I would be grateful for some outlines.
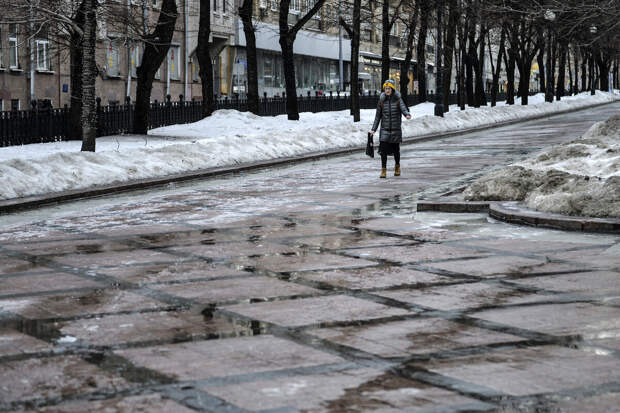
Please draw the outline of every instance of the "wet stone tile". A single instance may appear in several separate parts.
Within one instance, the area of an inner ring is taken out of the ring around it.
[[[275,272],[284,272],[307,271],[348,268],[363,267],[376,265],[378,263],[362,259],[352,258],[331,254],[299,253],[294,255],[280,255],[264,256],[253,258],[249,257],[233,260],[234,265],[246,267],[254,267]]]
[[[221,243],[225,243],[233,241],[239,241],[248,237],[244,235],[235,233],[219,228],[206,228],[201,230],[191,230],[171,232],[144,234],[128,238],[128,241],[138,242],[146,247],[174,247],[200,245],[212,245]]]
[[[82,254],[96,253],[112,251],[124,251],[134,249],[131,247],[115,241],[98,239],[68,239],[66,240],[57,240],[42,242],[23,242],[2,246],[5,248],[15,251],[24,252],[33,255],[61,255],[77,253]]]
[[[23,400],[42,398],[51,398],[64,397],[82,393],[106,390],[118,390],[126,386],[126,382],[121,377],[116,377],[74,356],[22,360],[3,363],[0,372],[0,399],[8,403]]]
[[[430,267],[443,270],[467,275],[483,277],[504,276],[517,275],[522,273],[526,273],[533,267],[537,267],[545,263],[545,260],[537,260],[528,258],[506,255],[508,256],[492,256],[492,257],[463,260],[458,260],[426,264]]]
[[[33,353],[51,350],[52,346],[45,342],[28,335],[15,330],[4,328],[0,328],[0,356],[6,356]]]
[[[107,313],[164,307],[168,305],[131,292],[118,290],[97,290],[91,292],[53,295],[27,298],[0,300],[0,306],[3,310],[13,312],[29,319],[37,319],[58,318],[92,314]]]
[[[435,229],[430,229],[419,226],[411,216],[399,218],[377,218],[363,222],[363,223],[357,226],[362,229],[386,232],[394,234],[411,236],[421,240],[436,241],[440,241],[459,240],[467,237],[467,235],[447,230]]]
[[[107,225],[101,228],[97,228],[94,232],[101,235],[112,236],[118,237],[119,236],[134,236],[137,234],[149,234],[170,232],[187,231],[189,227],[182,225],[158,223],[148,224],[150,223],[142,224],[141,223],[137,225],[125,225],[109,226]]]
[[[396,412],[407,411],[411,412],[432,410],[445,411],[468,404],[477,404],[475,400],[441,389],[372,369],[334,371],[321,374],[301,375],[269,380],[260,380],[234,385],[219,387],[206,387],[204,390],[244,409],[255,411],[274,409],[287,407],[306,412],[354,412],[369,411]]]
[[[9,274],[22,272],[41,271],[50,270],[47,267],[29,262],[29,261],[0,255],[0,274]]]
[[[536,305],[524,307],[488,310],[472,313],[473,317],[545,333],[559,335],[581,335],[585,337],[596,337],[602,334],[620,336],[620,309],[616,307],[599,306],[586,303],[569,303],[567,304],[558,304]]]
[[[109,252],[89,254],[88,253],[78,254],[70,254],[59,257],[55,257],[54,261],[58,263],[75,267],[87,267],[93,269],[100,268],[98,267],[129,265],[158,262],[177,262],[184,259],[173,255],[155,250],[145,249],[134,249],[129,251],[117,252]]]
[[[423,288],[414,290],[407,289],[379,292],[375,294],[437,310],[465,310],[483,307],[492,307],[510,304],[518,304],[552,299],[553,296],[524,292],[487,283],[464,283],[452,285]]]
[[[183,281],[198,279],[205,279],[234,276],[248,274],[247,272],[235,270],[224,266],[200,260],[189,261],[140,265],[116,268],[105,268],[97,269],[97,273],[103,274],[114,277],[120,280],[141,284],[154,283],[159,283]]]
[[[336,270],[323,272],[293,273],[293,280],[297,278],[330,284],[335,288],[360,289],[368,289],[394,287],[399,286],[406,285],[410,287],[416,287],[416,285],[422,285],[449,282],[453,282],[455,278],[444,277],[437,275],[415,270],[405,267],[385,265],[386,266],[346,270]]]
[[[149,313],[108,316],[60,323],[56,326],[64,336],[70,336],[97,345],[112,345],[137,342],[186,340],[196,337],[206,337],[231,336],[248,334],[247,329],[234,325],[222,319],[206,319],[200,314],[185,312],[159,312]]]
[[[326,249],[344,249],[370,247],[378,246],[411,244],[416,242],[405,238],[381,236],[367,232],[355,232],[357,233],[342,235],[330,235],[307,237],[284,241],[288,244],[297,247],[318,247]]]
[[[56,291],[80,288],[90,288],[103,287],[103,284],[91,280],[68,274],[60,273],[45,273],[43,274],[33,274],[11,277],[0,277],[0,297],[7,295],[18,294],[30,294],[47,291]]]
[[[228,311],[241,314],[250,318],[286,326],[300,326],[311,325],[328,322],[360,320],[366,320],[408,314],[406,310],[394,308],[368,301],[342,295],[319,297],[250,304],[242,304],[224,307]]]
[[[505,239],[500,238],[496,239],[475,239],[467,242],[467,245],[476,246],[511,252],[528,253],[538,254],[556,251],[556,252],[568,249],[583,248],[589,247],[589,244],[585,244],[581,242],[565,242],[545,240],[543,241],[539,241],[532,239]],[[580,251],[573,251],[573,254],[580,254]]]
[[[486,252],[477,251],[474,249],[460,248],[438,244],[422,243],[413,245],[401,246],[395,246],[349,250],[346,251],[347,254],[354,255],[363,258],[384,259],[404,263],[412,263],[421,261],[438,260],[452,258],[466,257],[487,256]]]
[[[298,249],[268,242],[236,242],[220,243],[201,245],[197,245],[172,248],[169,250],[183,254],[190,254],[213,259],[219,261],[231,257],[242,257],[259,255],[288,254],[294,254]]]
[[[522,338],[436,318],[421,318],[387,323],[376,325],[315,329],[308,332],[318,337],[340,344],[384,357],[405,357],[417,354],[432,353],[474,346],[482,346],[497,343],[520,342]]]
[[[36,225],[28,225],[14,228],[10,231],[0,232],[0,242],[7,243],[27,241],[35,242],[40,240],[63,239],[70,239],[75,237],[76,235],[52,228]]]
[[[611,268],[616,269],[620,267],[620,249],[616,245],[611,247],[605,247],[598,249],[583,250],[578,252],[573,251],[553,254],[554,259],[565,260],[577,264],[575,265],[587,266],[594,269],[599,268],[604,269]]]
[[[102,400],[94,400],[67,402],[52,406],[39,408],[35,410],[27,410],[23,413],[72,413],[97,412],[113,413],[130,412],[167,413],[173,412],[176,413],[189,413],[196,412],[158,394],[148,394],[150,395],[131,396],[123,398],[117,398]]]
[[[196,300],[200,302],[209,303],[245,300],[300,295],[319,294],[320,291],[312,288],[263,276],[249,277],[230,279],[167,285],[154,285],[151,288],[173,295]]]
[[[591,413],[609,413],[618,411],[618,406],[620,406],[620,395],[619,391],[614,393],[601,394],[577,400],[563,400],[552,407],[558,409],[559,413],[582,413],[586,412]]]
[[[341,358],[288,341],[268,335],[252,336],[199,342],[192,342],[144,348],[140,348],[116,351],[115,353],[130,360],[135,365],[149,368],[181,380],[189,380],[231,376],[292,368],[344,362]]]
[[[345,234],[352,234],[356,232],[350,229],[340,228],[329,225],[308,225],[293,222],[282,225],[264,227],[258,228],[247,228],[243,230],[245,234],[260,236],[266,239],[273,239],[309,237],[322,235]],[[303,206],[307,209],[307,204]]]
[[[578,350],[555,346],[537,346],[490,353],[489,354],[461,357],[448,360],[435,360],[427,363],[419,364],[435,373],[467,382],[513,396],[521,396],[552,392],[616,382],[620,379],[620,360],[613,357],[593,354]]]
[[[589,296],[594,296],[614,294],[620,293],[620,272],[612,271],[595,271],[593,272],[583,272],[572,274],[561,274],[522,279],[517,280],[516,283],[533,287],[555,291],[571,293],[577,293]]]

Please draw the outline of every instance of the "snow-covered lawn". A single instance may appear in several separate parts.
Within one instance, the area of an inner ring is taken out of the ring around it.
[[[465,190],[464,197],[468,200],[515,200],[524,201],[529,208],[541,211],[573,215],[599,217],[620,217],[620,115],[615,115],[605,121],[596,123],[581,137],[573,141],[553,146],[525,160],[491,173],[478,179]]]
[[[375,110],[361,110],[361,121],[355,124],[347,111],[300,114],[300,121],[288,121],[285,115],[274,117],[261,117],[232,110],[219,110],[211,117],[192,124],[176,125],[151,130],[148,136],[113,136],[97,138],[97,153],[80,152],[81,142],[61,142],[0,148],[0,199],[9,199],[124,182],[137,179],[153,178],[210,168],[296,155],[322,150],[363,146],[375,115]],[[433,116],[433,103],[424,103],[411,108],[413,120],[403,122],[403,136],[410,137],[469,128],[528,117],[553,113],[620,99],[620,95],[598,92],[594,97],[587,93],[562,99],[562,102],[546,103],[542,94],[531,97],[528,106],[499,104],[495,107],[469,108],[463,112],[453,105],[443,119]]]

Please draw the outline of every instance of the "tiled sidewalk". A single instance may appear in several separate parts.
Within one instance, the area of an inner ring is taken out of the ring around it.
[[[504,161],[525,146],[516,142],[500,149],[502,131],[486,147],[446,150],[442,158],[440,145],[410,148],[403,154],[404,176],[381,182],[357,156],[231,178],[155,194],[141,194],[100,206],[86,203],[62,217],[41,217],[0,231],[0,411],[85,412],[175,412],[198,411],[235,412],[397,412],[614,412],[620,404],[620,240],[614,235],[568,233],[496,223],[479,214],[415,213],[416,196],[456,184],[447,177],[464,176],[500,159]]]

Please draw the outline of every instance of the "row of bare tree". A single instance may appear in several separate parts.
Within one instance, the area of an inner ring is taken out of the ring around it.
[[[508,104],[515,104],[515,94],[521,97],[522,104],[527,104],[532,63],[537,58],[540,88],[550,97],[564,95],[565,74],[568,69],[571,92],[593,88],[597,80],[602,90],[608,89],[608,73],[613,69],[617,79],[620,47],[619,31],[620,2],[613,0],[389,0],[342,0],[342,13],[332,20],[343,27],[351,41],[351,114],[357,122],[360,118],[358,67],[362,24],[372,24],[381,12],[382,79],[390,78],[390,32],[397,21],[404,29],[403,59],[400,69],[400,90],[406,98],[414,54],[420,101],[426,101],[427,38],[440,32],[445,42],[440,52],[443,69],[436,72],[443,91],[443,106],[447,110],[449,92],[454,78],[460,107],[486,105],[484,66],[488,57],[492,70],[491,105],[495,105],[501,72],[506,72]],[[179,14],[176,0],[162,0],[158,11],[150,9],[150,1],[142,0],[142,7],[130,7],[135,1],[126,3],[96,0],[20,0],[16,6],[14,0],[0,0],[0,4],[10,2],[12,13],[4,22],[29,23],[31,37],[53,24],[59,43],[65,42],[71,52],[71,121],[73,138],[82,137],[84,151],[94,151],[96,132],[95,82],[98,72],[95,60],[98,22],[124,27],[130,37],[145,44],[137,73],[136,115],[134,133],[147,133],[151,91],[156,73],[168,53]],[[291,0],[279,0],[279,42],[282,50],[288,120],[299,120],[293,47],[298,32],[325,4],[327,0],[315,0],[293,25],[289,23]],[[200,13],[197,50],[205,116],[209,116],[215,108],[212,60],[208,45],[211,28],[211,0],[199,0]],[[238,0],[238,11],[246,38],[248,101],[250,111],[258,113],[259,104],[256,41],[257,20],[253,15],[255,9],[253,0]],[[517,70],[519,75],[518,89],[515,90]]]

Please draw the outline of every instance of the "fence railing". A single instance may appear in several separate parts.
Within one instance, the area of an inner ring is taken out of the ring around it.
[[[0,112],[0,147],[38,143],[52,142],[70,139],[70,110],[66,105],[62,108],[38,107],[34,104],[31,110],[7,111]],[[154,101],[150,106],[149,129],[176,124],[196,122],[203,118],[202,101],[186,101],[181,95],[179,101],[172,101],[169,95],[165,102]],[[97,136],[104,136],[129,133],[134,129],[135,105],[128,100],[124,104],[102,105],[98,97],[97,102]],[[347,110],[350,106],[350,96],[325,95],[321,96],[299,96],[298,102],[299,112],[317,112]],[[262,97],[259,103],[259,115],[264,116],[273,116],[286,114],[286,99],[282,97]],[[216,109],[233,109],[241,111],[248,111],[248,103],[246,98],[221,98],[216,100]],[[377,105],[378,94],[360,95],[360,109],[374,109]],[[419,95],[414,94],[407,97],[407,106],[414,106],[420,102]],[[449,97],[450,104],[457,104],[457,94],[452,93]],[[433,102],[436,96],[432,93],[427,95],[427,101]],[[498,94],[498,101],[505,100],[505,94]],[[488,94],[486,99],[491,101]]]

